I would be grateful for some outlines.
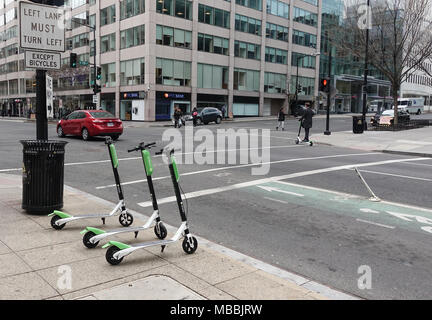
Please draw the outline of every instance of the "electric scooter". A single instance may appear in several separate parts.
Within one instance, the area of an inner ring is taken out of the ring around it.
[[[105,224],[105,218],[113,216],[120,214],[119,221],[122,226],[126,227],[132,224],[133,220],[133,216],[127,211],[125,203],[121,184],[118,172],[118,165],[119,163],[117,155],[115,146],[111,137],[106,137],[105,144],[107,145],[113,170],[116,184],[119,201],[115,207],[110,213],[104,214],[91,214],[85,215],[73,216],[64,212],[56,210],[47,216],[52,216],[51,225],[54,229],[59,230],[63,229],[66,223],[81,219],[100,218],[102,219],[103,224]]]
[[[309,140],[308,142],[303,142],[300,137],[302,125],[302,122],[300,118],[299,122],[300,122],[299,128],[298,135],[295,141],[296,144],[307,144],[311,146],[313,146],[313,142]]]
[[[160,239],[164,239],[167,235],[167,230],[160,218],[159,213],[157,200],[156,198],[152,179],[153,167],[150,154],[149,149],[156,144],[155,142],[147,144],[141,143],[137,146],[127,151],[129,152],[140,151],[142,158],[147,179],[148,186],[153,205],[153,213],[143,226],[132,228],[123,228],[106,231],[97,228],[87,227],[80,234],[84,234],[83,239],[83,244],[88,248],[95,248],[101,240],[113,235],[121,233],[131,232],[135,232],[135,239],[138,235],[138,232],[150,228],[155,221],[154,230],[156,236]]]
[[[178,241],[181,237],[185,237],[181,245],[186,254],[192,254],[197,250],[198,242],[196,238],[192,236],[189,230],[186,212],[185,212],[179,186],[179,175],[174,155],[174,149],[166,150],[169,161],[169,169],[174,188],[177,203],[182,223],[174,235],[171,239],[162,240],[151,242],[146,242],[134,245],[130,245],[115,241],[111,241],[103,246],[103,248],[107,248],[106,257],[107,262],[113,265],[117,265],[122,262],[123,258],[128,255],[137,250],[155,246],[161,246],[161,251],[162,253],[167,245]],[[162,154],[162,150],[161,152],[155,154]]]

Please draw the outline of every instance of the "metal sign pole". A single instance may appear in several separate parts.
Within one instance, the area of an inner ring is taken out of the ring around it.
[[[36,136],[37,140],[48,140],[48,128],[46,98],[46,70],[38,69],[36,71]]]

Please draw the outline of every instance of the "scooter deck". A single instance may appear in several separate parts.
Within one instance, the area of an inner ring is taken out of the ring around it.
[[[83,215],[71,216],[71,218],[81,219],[88,218],[94,218],[109,217],[113,215],[108,213],[107,213],[105,214],[91,214]]]
[[[106,231],[105,235],[106,234],[120,233],[133,232],[140,231],[148,229],[148,227],[141,226],[139,227],[130,227],[114,229]]]
[[[148,247],[162,245],[166,245],[174,242],[176,241],[172,239],[168,239],[166,240],[162,240],[149,242],[145,242],[131,245],[132,248],[144,248]]]

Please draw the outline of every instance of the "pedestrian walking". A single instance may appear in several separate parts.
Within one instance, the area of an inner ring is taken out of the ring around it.
[[[198,111],[196,107],[195,106],[192,113],[193,121],[193,126],[195,127],[197,125]]]
[[[224,104],[221,109],[222,114],[222,118],[225,119],[226,117],[226,109]]]
[[[284,127],[285,115],[283,108],[284,107],[280,108],[278,115],[278,124],[276,128],[276,130],[280,130],[278,129],[281,128],[283,132],[284,131]]]
[[[309,138],[310,130],[312,127],[312,118],[315,114],[315,113],[311,108],[310,102],[309,104],[308,101],[305,105],[306,107],[303,115],[301,119],[301,122],[302,126],[305,130],[305,136],[303,141],[301,142],[309,142]]]

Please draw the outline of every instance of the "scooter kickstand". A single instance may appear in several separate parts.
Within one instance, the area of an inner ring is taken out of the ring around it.
[[[138,231],[135,231],[134,234],[135,234],[135,238],[137,238],[138,234]]]
[[[162,245],[161,248],[161,252],[162,254],[164,250],[166,246],[166,245]]]
[[[105,225],[105,218],[101,218],[104,225]]]

